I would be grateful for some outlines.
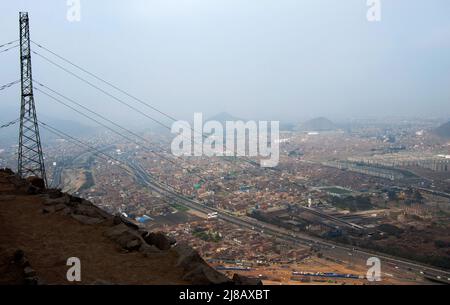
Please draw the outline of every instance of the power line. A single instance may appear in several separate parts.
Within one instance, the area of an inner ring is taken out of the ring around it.
[[[35,45],[50,53],[58,58],[100,81],[109,86],[140,103],[145,106],[159,113],[173,121],[177,121],[177,119],[170,115],[160,110],[139,98],[124,90],[115,85],[101,77],[76,64],[68,59],[45,47],[41,44],[31,41]],[[106,94],[106,92],[93,85],[93,84],[85,80],[71,72],[39,53],[32,51],[34,53],[43,58],[52,64],[60,68],[81,80]],[[252,161],[243,157],[245,161],[254,165]],[[169,126],[159,123],[166,128],[171,129]],[[200,133],[204,139],[208,137]],[[191,128],[192,132],[193,131],[197,133],[199,132]],[[150,118],[154,121],[156,119]],[[110,97],[114,97],[110,95]]]
[[[45,88],[53,93],[70,102],[113,125],[138,138],[144,142],[148,142],[148,140],[127,128],[122,126],[102,115],[94,111],[70,98],[66,96],[47,86],[36,80],[34,82]],[[83,116],[91,120],[112,131],[118,135],[124,138],[137,144],[136,140],[131,139],[101,123],[89,116],[71,106],[38,88],[35,87],[36,90],[44,94],[59,103],[74,111]],[[142,147],[151,152],[185,170],[203,180],[207,181],[206,177],[201,176],[182,166],[177,164],[173,161],[165,157],[160,154],[155,153],[153,149],[142,145]],[[202,171],[202,172],[206,172],[206,169],[196,166],[196,168]],[[175,158],[183,162],[179,156]],[[160,149],[164,150],[163,148],[159,147]]]
[[[171,127],[156,119],[143,112],[135,107],[127,103],[121,99],[113,95],[92,83],[92,82],[86,80],[80,76],[74,73],[41,54],[34,51],[31,51],[35,54],[52,64],[66,72],[85,83],[94,88],[113,99],[122,104],[146,117],[156,123],[167,129],[171,130]]]
[[[61,104],[83,116],[91,120],[113,132],[121,137],[126,139],[137,144],[140,144],[128,137],[84,113],[46,92],[39,88],[35,87],[33,88],[38,91],[49,97],[55,101]],[[54,90],[43,84],[35,80],[36,83],[78,106],[110,123],[143,140],[143,141],[147,141],[146,139],[138,135],[126,128],[114,122],[102,115],[86,107]],[[183,166],[178,164],[174,161],[169,159],[166,157],[143,145],[142,147],[154,154],[165,160],[170,162],[176,166],[181,168],[201,179],[201,180],[207,182],[211,180],[196,173],[194,173],[189,169]],[[204,172],[207,171],[203,168],[196,166],[196,168]],[[225,190],[225,193],[230,194],[232,193]]]
[[[76,64],[66,58],[47,48],[33,41],[32,43],[48,52],[67,63],[77,68],[87,74],[104,83],[120,92],[129,97],[137,101],[147,107],[159,113],[173,121],[177,121],[177,119],[170,115],[160,110],[139,98],[100,77],[95,74]],[[33,53],[39,56],[45,60],[59,68],[91,86],[112,98],[143,115],[162,126],[170,130],[171,130],[171,127],[147,115],[131,106],[127,103],[110,94],[97,86],[86,80],[80,76],[70,71],[41,54],[37,52],[33,51]],[[241,159],[249,164],[256,165],[255,162],[250,159],[241,156]],[[209,138],[201,132],[199,132],[193,128],[189,128],[194,132],[202,136],[202,138]]]
[[[45,60],[55,66],[69,74],[101,92],[106,95],[120,103],[155,122],[165,128],[171,131],[171,127],[156,119],[152,117],[140,110],[121,99],[113,95],[80,76],[76,74],[55,62],[43,55],[33,50],[32,52]],[[248,163],[252,165],[257,165],[253,161],[245,157],[241,157],[241,159]],[[200,134],[203,138],[207,138],[207,136],[203,134],[192,128],[189,128],[194,132]],[[177,120],[171,116],[165,115],[175,121]]]
[[[84,106],[70,98],[58,92],[43,84],[38,81],[34,80],[34,81],[41,86],[74,104],[95,115],[110,123],[123,130],[139,138],[145,142],[148,140],[144,138],[130,130],[112,121],[106,117]],[[33,88],[38,91],[49,97],[55,101],[61,104],[83,116],[91,120],[113,132],[118,135],[132,142],[139,144],[128,137],[104,124],[84,113],[42,90],[36,87]],[[211,180],[196,173],[194,173],[189,169],[169,159],[149,148],[143,145],[141,146],[161,158],[170,162],[176,166],[181,168],[201,179],[201,180],[207,182]],[[196,168],[204,172],[206,171],[206,169],[196,166]],[[230,194],[232,193],[225,190],[225,193]]]
[[[17,119],[10,122],[4,124],[0,126],[0,128],[6,128],[16,124],[20,119],[21,118],[17,118]]]
[[[131,165],[126,165],[120,160],[100,150],[99,150],[92,146],[55,128],[41,121],[39,121],[43,128],[52,133],[60,137],[64,138],[68,141],[76,145],[80,144],[88,148],[88,150],[92,152],[97,156],[102,159],[108,161],[113,160],[117,162],[116,166],[127,172],[131,177],[136,177],[135,173],[129,170],[128,167],[135,168]],[[170,205],[172,203],[163,197],[161,197],[162,200]],[[172,189],[174,188],[168,185],[167,186]],[[160,181],[163,185],[167,185],[166,184]]]
[[[0,91],[10,87],[14,85],[19,83],[20,81],[21,80],[17,80],[3,85],[1,86],[0,87]]]
[[[159,113],[173,121],[178,121],[176,118],[160,110],[139,98],[113,84],[110,82],[85,69],[53,51],[33,41],[32,42],[33,44],[43,49],[48,52],[67,63],[75,67],[85,73],[100,81],[127,96],[131,98],[150,109]],[[116,98],[107,93],[88,81],[76,74],[69,71],[60,65],[54,62],[40,53],[34,51],[32,52],[66,72],[88,84],[89,85],[115,99]],[[200,134],[203,138],[207,138],[207,136],[203,134],[192,128],[189,128],[195,133]],[[156,121],[160,125],[170,130],[172,128],[160,122]],[[154,121],[156,119],[149,118]]]
[[[50,94],[40,89],[41,88],[34,87],[34,89],[38,91],[49,97],[55,101],[63,105],[81,115],[93,121],[111,131],[119,136],[137,144],[140,144],[135,141],[108,126],[77,109],[71,106]],[[78,106],[95,115],[112,124],[141,139],[146,142],[147,140],[124,127],[112,121],[106,117],[88,108],[56,91],[45,85],[35,80],[35,82],[41,86]],[[189,169],[175,162],[147,147],[142,144],[142,147],[161,158],[170,162],[176,166],[185,170],[189,173],[194,175],[200,179],[205,182],[214,182],[210,179],[208,179],[196,173],[194,173]],[[228,195],[232,195],[231,191],[224,190],[222,191]],[[196,168],[202,171],[206,171],[205,169],[200,167],[196,166]]]
[[[18,39],[11,41],[0,45],[0,49],[1,48],[5,46],[10,45],[20,40]]]
[[[149,108],[153,110],[174,121],[177,121],[177,119],[170,115],[160,110],[139,98],[122,89],[108,81],[87,70],[84,68],[76,64],[53,51],[33,41],[32,42],[32,43],[41,48],[52,54],[60,59],[84,72],[98,80],[117,90],[118,91],[135,100]]]
[[[37,52],[31,51],[35,54],[39,56],[48,62],[52,64],[75,77],[85,83],[117,101],[131,109],[150,119],[155,122],[171,131],[171,127],[152,117],[133,106],[106,91],[80,76],[74,73],[43,55]],[[35,42],[32,43],[34,44],[75,67],[99,80],[106,84],[140,102],[162,114],[167,117],[175,121],[177,120],[169,115],[161,111],[139,99],[130,94],[124,90],[119,88],[116,86],[81,67],[77,65],[60,55],[50,50]],[[240,156],[239,159],[253,166],[259,166],[256,162],[244,156]],[[268,169],[273,173],[274,173],[281,178],[281,174],[278,169],[273,168],[263,168]],[[295,182],[290,181],[288,182],[297,187],[304,187]],[[204,139],[208,137],[202,133],[201,134]],[[242,168],[238,164],[234,163],[237,167]],[[193,131],[198,133],[198,131],[191,128]]]
[[[66,72],[85,83],[94,88],[113,99],[122,104],[142,115],[155,122],[166,129],[171,130],[171,127],[164,123],[159,120],[152,117],[140,110],[119,98],[113,95],[80,76],[72,72],[43,55],[37,52],[31,51],[35,54],[39,56],[48,62]],[[149,107],[164,115],[174,121],[176,121],[176,119],[158,110],[152,106],[145,104]],[[193,131],[198,133],[202,135],[202,137],[207,138],[207,136],[200,133],[192,128],[189,128]],[[49,51],[56,56],[63,58],[62,57],[53,52]],[[83,72],[86,70],[81,68]],[[119,91],[123,91],[119,88],[118,89]],[[87,71],[85,72],[91,74],[91,73]],[[109,82],[103,81],[107,84]],[[126,93],[127,95],[132,96],[130,95]],[[116,88],[118,87],[113,86]],[[144,103],[146,102],[141,102]]]
[[[41,124],[43,128],[58,136],[65,138],[69,141],[77,145],[80,144],[86,147],[91,151],[93,151],[96,155],[105,160],[110,161],[108,160],[113,160],[119,163],[123,163],[123,162],[116,158],[90,145],[71,136],[39,120],[39,124]],[[124,166],[119,166],[126,171],[131,175],[135,174],[132,172]],[[102,157],[100,156],[103,155],[107,157],[108,158]]]
[[[102,123],[88,115],[71,106],[57,98],[38,88],[34,87],[37,91],[42,93],[59,103],[67,107],[85,117],[91,120],[113,132],[121,137],[126,139],[132,142],[136,142],[121,133]],[[63,95],[43,84],[37,81],[34,81],[43,87],[48,89],[62,97],[95,115],[136,136],[143,139],[144,141],[148,141],[147,140],[134,133],[126,128],[121,126],[118,124],[113,122],[104,116],[95,112],[71,99]],[[149,148],[145,146],[142,146],[154,154],[165,160],[169,161],[176,166],[181,168],[201,179],[202,181],[207,182],[213,182],[213,181],[195,173],[181,165],[177,164],[175,161],[171,160]],[[232,195],[232,192],[225,190],[222,191],[228,195]],[[203,171],[205,171],[205,169],[199,167],[195,167]]]
[[[122,129],[136,137],[139,138],[144,141],[148,141],[147,140],[139,135],[128,129],[120,125],[100,114],[77,102],[74,100],[66,96],[47,86],[36,80],[34,80],[36,83],[50,91],[55,94],[63,98],[91,113],[114,125],[115,126]]]
[[[3,53],[18,47],[20,46],[18,44],[13,46],[0,51],[0,53]]]
[[[156,155],[161,158],[175,165],[176,166],[181,168],[203,180],[205,180],[205,178],[197,174],[192,172],[190,169],[178,164],[174,161],[170,159],[150,148],[146,146],[141,144],[136,141],[112,128],[107,125],[88,115],[71,106],[57,98],[46,92],[40,89],[41,88],[34,87],[34,89],[40,92],[49,97],[55,101],[61,104],[83,116],[95,122],[105,128],[111,131],[119,136],[137,144],[140,145],[151,153]],[[89,110],[91,112],[107,121],[111,123],[112,121],[98,114],[93,111]],[[118,126],[123,129],[129,132],[127,129],[115,123],[113,124]]]

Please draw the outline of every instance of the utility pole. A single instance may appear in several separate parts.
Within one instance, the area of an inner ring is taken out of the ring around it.
[[[33,91],[31,60],[30,38],[29,27],[29,20],[27,12],[19,12],[20,38],[20,57],[21,79],[21,98],[20,121],[18,160],[18,172],[19,176],[25,178],[31,176],[36,176],[42,178],[47,187],[46,175],[37,119]]]

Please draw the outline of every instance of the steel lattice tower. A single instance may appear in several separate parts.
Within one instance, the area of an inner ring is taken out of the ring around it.
[[[24,12],[19,12],[20,36],[20,57],[21,79],[21,98],[20,121],[18,160],[18,174],[22,177],[36,176],[42,178],[47,186],[46,175],[37,119],[33,92],[30,39],[28,13]]]

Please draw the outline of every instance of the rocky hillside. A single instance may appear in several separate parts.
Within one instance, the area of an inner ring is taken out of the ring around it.
[[[256,282],[246,278],[237,276],[232,280],[212,268],[188,245],[178,243],[160,232],[148,232],[130,220],[118,215],[114,216],[107,213],[86,200],[68,195],[57,190],[44,189],[42,180],[35,178],[21,179],[9,170],[0,170],[0,275],[0,284],[71,284],[75,283],[88,284],[256,284]],[[66,275],[69,268],[66,261],[72,257],[80,258],[81,265],[81,282],[69,282]]]

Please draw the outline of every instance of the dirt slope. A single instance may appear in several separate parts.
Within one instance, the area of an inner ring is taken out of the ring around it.
[[[78,257],[81,261],[81,284],[109,283],[114,284],[199,284],[225,282],[229,280],[211,268],[191,248],[181,245],[170,246],[168,240],[162,235],[146,236],[146,233],[117,216],[109,215],[84,200],[56,192],[41,190],[18,178],[12,172],[0,170],[0,284],[23,284],[27,277],[35,275],[39,283],[48,284],[74,284],[66,280],[66,274],[69,267],[65,264],[69,257]],[[25,255],[21,263],[14,260],[14,254],[20,255],[20,249]],[[31,269],[24,271],[28,263],[22,263],[24,259],[28,261]]]

